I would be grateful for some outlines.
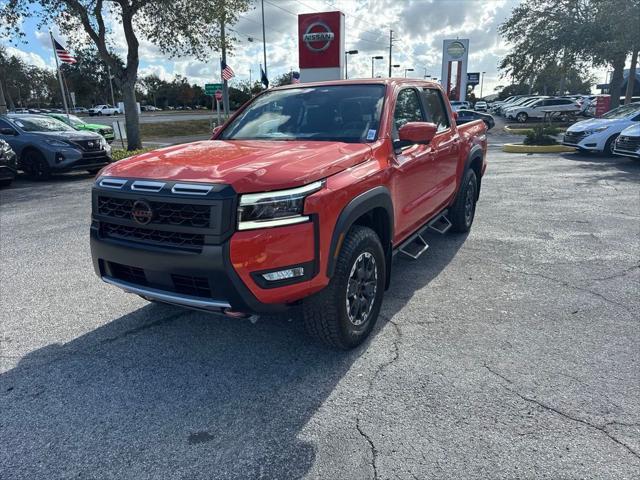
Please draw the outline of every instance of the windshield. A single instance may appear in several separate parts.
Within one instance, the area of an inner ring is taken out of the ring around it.
[[[38,117],[34,116],[29,118],[23,117],[13,119],[14,123],[26,132],[43,132],[66,131],[73,131],[74,129],[68,125],[54,118]]]
[[[76,127],[84,125],[85,121],[84,123],[79,117],[72,115],[70,115],[68,116],[70,124],[74,127]]]
[[[640,111],[640,104],[634,103],[636,104],[631,104],[622,106],[608,112],[600,118],[613,119],[617,119],[624,118]]]
[[[227,127],[219,138],[227,140],[298,140],[302,139],[356,143],[376,140],[385,90],[385,85],[340,85],[336,86],[305,87],[267,92],[256,99]]]

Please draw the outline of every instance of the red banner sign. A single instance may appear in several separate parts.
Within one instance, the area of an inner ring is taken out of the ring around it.
[[[298,16],[299,44],[299,66],[301,69],[312,68],[319,68],[340,67],[341,23],[342,13],[338,11],[328,12],[306,14],[302,14]]]

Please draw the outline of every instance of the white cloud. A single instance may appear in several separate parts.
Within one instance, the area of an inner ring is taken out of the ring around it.
[[[24,61],[25,63],[36,66],[40,68],[55,68],[54,63],[53,57],[49,64],[39,55],[35,53],[26,51],[12,46],[5,46],[8,55],[17,57]]]
[[[360,53],[349,58],[349,74],[351,78],[371,76],[371,55],[384,55],[384,60],[377,61],[375,73],[387,75],[388,67],[388,52],[389,30],[394,29],[393,63],[402,65],[393,74],[402,76],[405,68],[413,68],[409,75],[422,77],[425,72],[439,77],[443,39],[457,37],[470,39],[469,71],[485,71],[485,91],[490,91],[497,83],[505,83],[499,79],[497,64],[507,48],[498,35],[498,27],[521,0],[265,0],[265,18],[269,75],[270,79],[297,67],[298,62],[297,39],[297,14],[317,11],[341,10],[345,13],[346,33],[345,44],[347,49],[358,49]],[[177,74],[185,76],[193,83],[202,84],[219,80],[219,52],[212,51],[206,63],[191,57],[171,59],[162,54],[159,48],[146,39],[140,38],[140,75],[154,73],[164,79],[170,80]],[[248,80],[251,71],[252,80],[259,78],[259,65],[262,61],[262,33],[260,4],[256,1],[256,7],[241,15],[237,24],[229,27],[229,34],[235,38],[235,47],[228,57],[228,62],[236,72],[236,80]],[[126,57],[127,46],[117,17],[109,16],[106,23],[114,28],[109,40],[115,50],[122,58]],[[50,65],[49,61],[21,49],[20,57],[40,65]],[[46,50],[50,49],[48,32],[35,32],[35,40]]]

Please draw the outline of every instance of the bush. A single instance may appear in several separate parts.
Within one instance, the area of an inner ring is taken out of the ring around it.
[[[554,145],[558,143],[554,136],[559,134],[560,130],[557,128],[548,126],[540,125],[536,125],[526,136],[523,142],[526,145]]]
[[[113,161],[117,161],[136,155],[148,152],[154,149],[152,148],[137,149],[139,150],[130,151],[122,149],[113,149],[111,153]]]

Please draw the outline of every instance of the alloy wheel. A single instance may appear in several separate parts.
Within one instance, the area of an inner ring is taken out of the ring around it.
[[[378,278],[378,272],[375,258],[370,252],[362,252],[355,261],[351,269],[347,284],[346,304],[347,314],[350,322],[355,326],[360,326],[368,321],[376,298]]]

